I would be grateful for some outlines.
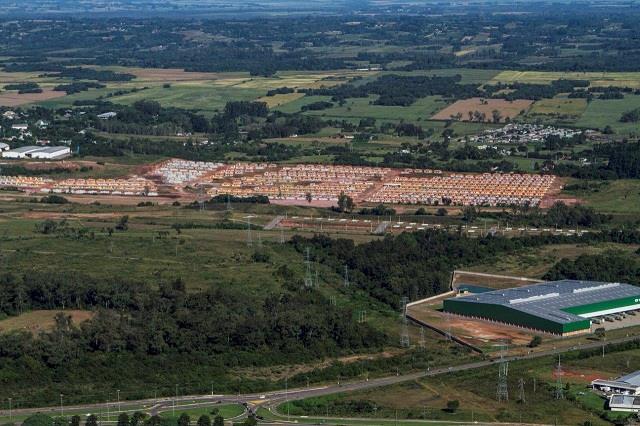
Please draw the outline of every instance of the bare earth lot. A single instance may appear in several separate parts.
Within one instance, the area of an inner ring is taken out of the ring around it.
[[[13,107],[57,98],[65,96],[65,92],[54,91],[49,88],[43,88],[43,93],[32,93],[18,94],[17,91],[7,91],[0,93],[0,106]]]
[[[462,114],[461,121],[469,121],[469,112],[477,111],[486,115],[486,121],[493,121],[492,113],[495,109],[499,111],[503,121],[506,117],[511,119],[519,115],[522,110],[526,111],[534,101],[528,100],[521,100],[509,101],[501,99],[493,99],[472,98],[458,101],[440,111],[431,118],[435,120],[448,120],[459,113]]]

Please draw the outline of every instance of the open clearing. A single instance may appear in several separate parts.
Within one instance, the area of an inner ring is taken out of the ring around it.
[[[64,92],[54,91],[50,88],[43,88],[42,93],[26,93],[20,94],[16,91],[4,91],[0,93],[0,106],[13,107],[34,103],[62,97],[67,94]]]
[[[5,333],[13,331],[27,331],[36,334],[42,331],[51,330],[55,324],[55,316],[59,313],[71,316],[73,323],[77,325],[92,318],[94,314],[93,312],[81,310],[36,310],[0,321],[0,333]]]
[[[500,112],[502,120],[506,118],[511,119],[519,115],[522,111],[526,111],[534,101],[526,100],[521,100],[509,101],[501,99],[470,98],[465,100],[460,100],[438,112],[437,114],[433,115],[432,119],[437,120],[448,120],[460,113],[463,121],[471,121],[469,118],[469,112],[473,112],[477,111],[486,115],[485,121],[493,121],[493,111],[496,110]]]

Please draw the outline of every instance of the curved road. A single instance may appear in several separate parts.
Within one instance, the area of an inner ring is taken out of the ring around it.
[[[305,388],[298,388],[261,393],[257,393],[234,395],[192,395],[169,398],[149,399],[119,402],[120,408],[124,411],[131,411],[143,406],[147,407],[144,411],[155,414],[172,410],[175,403],[176,410],[195,407],[215,403],[237,403],[245,405],[250,410],[254,410],[260,406],[273,409],[284,402],[289,401],[350,391],[356,391],[386,386],[417,379],[490,366],[494,364],[494,360],[484,360],[475,362],[445,367],[436,368],[408,374],[390,376],[367,380]],[[576,350],[595,349],[614,344],[640,340],[640,336],[634,335],[602,342],[598,341],[570,347],[530,353],[522,356],[505,357],[505,361],[513,361],[538,358]],[[112,402],[81,405],[65,406],[64,411],[69,414],[74,412],[95,413],[105,412],[109,409],[115,412],[118,404]],[[51,407],[29,408],[12,410],[13,416],[23,416],[38,413],[47,413],[60,414],[60,407]],[[9,415],[8,410],[1,410],[0,417],[5,417]],[[299,425],[303,419],[296,417]]]

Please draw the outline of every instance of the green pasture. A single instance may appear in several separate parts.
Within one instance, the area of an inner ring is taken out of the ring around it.
[[[625,180],[620,180],[606,181],[603,186],[587,190],[581,190],[563,191],[564,195],[577,198],[586,205],[590,206],[599,211],[611,213],[634,215],[632,214],[640,214],[640,181],[629,179]]]
[[[623,123],[619,121],[621,116],[626,112],[640,107],[640,95],[633,95],[625,94],[624,99],[616,100],[600,100],[596,99],[589,103],[585,111],[576,123],[577,126],[591,128],[603,128],[608,125],[612,127],[616,132],[623,134],[640,134],[640,123]]]

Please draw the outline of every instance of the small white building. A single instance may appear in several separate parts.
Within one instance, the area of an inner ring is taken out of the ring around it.
[[[12,127],[13,130],[17,130],[21,132],[27,131],[28,129],[28,125],[26,124],[13,124]]]
[[[96,117],[103,120],[107,120],[113,118],[117,116],[117,113],[115,112],[107,112],[96,115],[98,116]]]
[[[14,120],[17,116],[17,114],[13,111],[8,110],[10,111],[4,111],[3,116],[4,118],[10,120]]]
[[[0,142],[0,152],[8,151],[10,148],[10,146],[8,144]]]

